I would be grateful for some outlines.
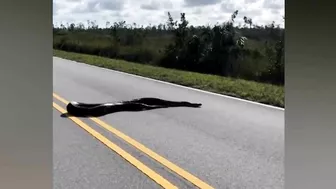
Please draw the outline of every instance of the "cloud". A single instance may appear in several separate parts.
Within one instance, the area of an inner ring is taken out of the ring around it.
[[[240,0],[226,0],[222,2],[220,6],[221,6],[221,10],[225,13],[230,13],[231,15],[234,11],[239,10],[245,7],[242,7],[240,2],[243,2]]]
[[[269,9],[274,9],[278,10],[283,8],[284,6],[284,1],[278,0],[264,0],[263,5],[264,8]]]
[[[141,5],[141,8],[147,10],[156,10],[160,9],[160,4],[156,1],[152,1],[151,3],[147,4],[145,4]]]
[[[159,1],[154,1],[152,0],[150,3],[144,4],[141,5],[141,8],[147,10],[157,10],[161,8],[161,5]]]
[[[184,2],[185,6],[190,7],[194,7],[208,5],[213,5],[221,2],[221,0],[184,0]]]
[[[59,8],[60,10],[59,4],[58,4],[55,2],[53,2],[53,15],[57,15]]]
[[[130,0],[54,0],[53,15],[54,23],[78,22],[87,23],[87,20],[97,21],[100,26],[105,27],[107,20],[111,23],[125,20],[129,24],[137,23],[138,25],[142,25],[166,23],[167,19],[167,11],[171,12],[172,16],[175,20],[179,20],[180,13],[186,13],[186,18],[191,25],[203,25],[219,23],[229,20],[231,15],[235,10],[239,11],[236,21],[243,22],[243,16],[251,17],[255,24],[268,24],[274,21],[277,23],[282,24],[284,12],[284,2],[277,0],[150,0],[146,1]]]
[[[71,12],[78,13],[83,13],[88,12],[86,13],[97,12],[107,10],[114,11],[118,11],[123,9],[124,1],[120,0],[94,0],[82,1],[78,1],[70,0],[73,2],[78,2],[77,6],[73,8]]]
[[[147,3],[141,5],[140,7],[145,10],[156,10],[165,9],[169,9],[173,8],[173,5],[171,1],[169,0],[152,0],[151,2]]]
[[[259,0],[244,0],[244,3],[247,4],[255,3]]]
[[[124,6],[124,2],[126,1],[120,0],[95,0],[95,4],[99,6],[100,10],[114,10],[112,11],[118,10],[122,10]]]

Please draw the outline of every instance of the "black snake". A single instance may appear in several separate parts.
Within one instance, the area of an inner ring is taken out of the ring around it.
[[[155,109],[159,108],[178,107],[192,107],[196,108],[201,106],[203,104],[197,103],[192,103],[184,101],[170,101],[157,98],[141,98],[128,101],[124,101],[113,103],[99,103],[91,104],[73,101],[68,103],[66,107],[68,114],[73,116],[84,117],[94,117],[101,116],[112,113],[123,111],[139,111]]]

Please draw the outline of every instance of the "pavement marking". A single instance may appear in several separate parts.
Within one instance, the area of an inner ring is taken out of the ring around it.
[[[151,78],[133,74],[111,69],[101,67],[93,65],[80,62],[63,58],[57,57],[57,58],[65,60],[72,62],[79,63],[85,65],[85,66],[103,70],[117,73],[130,76],[147,80],[156,82],[173,86],[191,90],[207,94],[209,94],[222,97],[239,101],[248,103],[265,107],[283,111],[286,109],[284,108],[275,106],[262,103],[254,101],[244,99],[236,97],[226,95],[218,93],[207,91],[195,88],[185,86],[177,84],[164,81]]]
[[[161,186],[166,189],[178,189],[178,188],[160,175],[145,165],[130,154],[125,151],[121,148],[109,140],[101,134],[76,117],[69,117],[72,121],[92,135],[112,150],[114,151],[122,157],[141,171]],[[67,111],[60,106],[54,102],[53,103],[53,107],[62,113],[66,113]]]
[[[96,123],[100,126],[114,134],[128,143],[142,152],[146,154],[150,157],[163,165],[193,184],[199,188],[204,189],[214,189],[213,187],[202,181],[198,178],[179,167],[163,157],[156,153],[151,150],[135,140],[108,124],[97,118],[92,117],[88,118],[90,119]],[[69,102],[53,92],[53,96],[57,99],[65,104],[68,104]]]

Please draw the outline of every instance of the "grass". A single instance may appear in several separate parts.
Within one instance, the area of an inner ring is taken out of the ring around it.
[[[173,83],[217,93],[241,98],[280,107],[284,107],[284,87],[280,86],[237,79],[223,77],[212,75],[170,69],[148,65],[146,65],[119,60],[112,59],[96,56],[82,54],[62,51],[58,50],[54,50],[54,56],[84,63],[105,68],[124,72]]]

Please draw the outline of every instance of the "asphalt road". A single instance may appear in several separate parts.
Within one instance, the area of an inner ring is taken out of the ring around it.
[[[175,108],[161,109],[139,112],[120,112],[98,118],[101,120],[134,139],[153,151],[214,188],[227,189],[284,189],[284,111],[278,109],[185,88],[145,79],[58,58],[54,58],[53,72],[54,86],[54,93],[69,101],[96,102],[109,102],[132,99],[142,97],[156,97],[171,100],[183,100],[202,103],[202,108]],[[60,117],[60,112],[54,109],[54,188],[79,188],[88,189],[97,188],[101,189],[114,188],[162,188],[157,183],[123,158],[69,119]],[[82,119],[83,121],[167,180],[180,188],[198,188],[188,181],[153,159],[88,118]],[[65,104],[54,98],[54,102],[64,108]]]

